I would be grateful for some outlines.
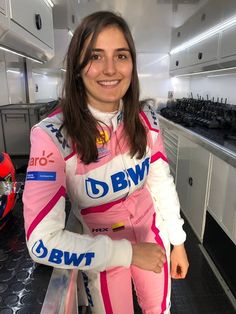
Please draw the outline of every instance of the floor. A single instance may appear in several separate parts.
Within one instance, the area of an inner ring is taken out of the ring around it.
[[[20,197],[12,214],[4,228],[0,232],[0,314],[39,314],[41,309],[52,269],[48,267],[34,263],[30,258],[27,251],[25,243],[24,229],[22,213],[22,203]],[[187,235],[186,247],[190,263],[190,267],[188,275],[185,280],[175,280],[172,284],[172,303],[171,314],[232,314],[236,313],[233,307],[211,269],[200,249],[198,241],[187,222],[185,228]],[[135,302],[135,314],[141,313],[136,301]]]

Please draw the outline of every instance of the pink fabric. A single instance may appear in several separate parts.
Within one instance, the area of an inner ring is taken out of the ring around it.
[[[166,300],[168,293],[168,266],[166,262],[163,271],[159,274],[150,271],[146,271],[133,266],[129,268],[117,267],[108,270],[102,273],[101,280],[103,284],[102,292],[103,300],[106,309],[106,313],[110,313],[111,305],[114,314],[118,314],[122,313],[129,314],[133,314],[133,304],[131,280],[132,276],[140,305],[142,307],[143,313],[148,314],[164,313],[167,304]],[[109,208],[106,212],[98,214],[93,212],[83,216],[83,218],[90,230],[95,235],[106,235],[115,240],[127,239],[132,243],[148,242],[157,243],[163,247],[163,242],[159,235],[159,231],[155,225],[155,217],[152,199],[148,190],[144,188],[141,190],[133,193],[132,197],[128,198],[121,202]],[[124,229],[114,232],[112,229],[112,225],[121,221],[124,225]],[[133,207],[135,210],[128,210]]]
[[[110,299],[109,294],[107,283],[106,271],[104,271],[100,273],[101,291],[103,299],[105,310],[106,310],[106,314],[113,314],[112,307]]]
[[[161,159],[167,162],[168,162],[167,158],[163,153],[159,152],[158,152],[152,156],[150,162],[152,163],[158,160],[159,159]]]
[[[120,203],[125,199],[123,198],[118,200],[117,200],[113,202],[108,203],[93,207],[85,208],[81,210],[81,214],[84,215],[90,214],[93,213],[99,213],[104,212],[111,208],[111,207]]]
[[[29,227],[27,231],[27,240],[29,240],[31,234],[36,227],[51,210],[56,204],[61,197],[65,197],[66,192],[64,187],[60,187],[60,188],[58,191],[45,207],[40,211],[33,221]]]
[[[163,314],[166,309],[167,305],[166,303],[166,299],[168,292],[168,267],[167,260],[164,265],[164,291],[163,300],[161,304],[161,306],[162,312],[159,314]],[[158,244],[164,248],[164,245],[162,240],[159,235],[159,231],[156,226],[155,223],[156,217],[156,213],[154,213],[153,216],[152,231],[153,231],[155,235],[155,239]]]
[[[112,136],[110,140],[107,144],[105,150],[104,149],[103,145],[100,145],[100,147],[98,147],[99,159],[99,167],[101,167],[105,166],[106,168],[102,170],[102,172],[107,173],[109,173],[111,168],[110,167],[110,162],[114,162],[115,156],[128,153],[129,152],[129,148],[127,144],[123,139],[122,135],[123,129],[122,127],[119,127],[116,131],[112,133]],[[88,165],[86,165],[80,160],[78,160],[78,164],[76,172],[77,175],[85,175],[90,172],[94,170],[98,169],[98,165],[96,162]],[[108,134],[110,133],[109,129],[104,128],[104,130],[107,130]]]

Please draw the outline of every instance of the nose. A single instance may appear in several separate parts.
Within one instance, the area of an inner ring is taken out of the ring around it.
[[[115,74],[116,72],[116,64],[114,59],[112,58],[106,58],[104,65],[104,71],[103,69],[104,74],[108,75],[110,76]]]

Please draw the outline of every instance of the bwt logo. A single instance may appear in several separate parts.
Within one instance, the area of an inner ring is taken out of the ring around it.
[[[62,251],[57,249],[52,249],[50,252],[44,244],[42,240],[40,240],[36,242],[35,243],[32,249],[32,253],[38,258],[42,259],[43,258],[47,258],[48,261],[57,265],[62,264],[68,265],[79,266],[82,264],[82,266],[87,266],[91,265],[92,260],[95,256],[95,252],[88,252],[79,254],[66,251]]]
[[[136,165],[134,169],[130,168],[124,171],[117,172],[110,176],[110,184],[112,188],[112,192],[117,192],[122,190],[126,188],[131,185],[132,181],[134,185],[137,185],[144,180],[146,174],[147,176],[149,169],[149,162],[150,158],[148,157],[143,161],[141,165]],[[109,186],[106,182],[100,181],[90,178],[89,178],[85,180],[87,194],[89,197],[94,199],[103,197],[108,194],[109,190]]]

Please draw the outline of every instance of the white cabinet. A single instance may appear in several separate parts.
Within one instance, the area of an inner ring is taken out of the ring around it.
[[[209,195],[208,210],[232,241],[236,244],[236,195],[235,191],[236,187],[236,169],[224,161],[213,155],[212,164],[212,171]]]
[[[26,0],[22,1],[16,0],[11,0],[10,2],[11,10],[11,14],[10,18],[16,23],[46,44],[50,47],[53,47],[53,28],[52,11],[50,7],[43,1],[33,0]]]
[[[171,173],[174,178],[175,180],[176,178],[176,172],[178,153],[178,135],[175,133],[169,130],[160,124],[163,138],[163,141],[167,157]]]
[[[179,197],[182,210],[187,219],[200,241],[202,241],[204,229],[207,200],[207,191],[209,182],[210,164],[210,153],[202,147],[184,137],[179,136],[178,146],[179,144],[178,153],[177,175],[176,186]]]
[[[192,66],[199,64],[213,61],[217,60],[218,43],[218,39],[219,35],[217,34],[207,40],[202,41],[194,46],[190,47],[188,51],[189,65],[194,65]]]
[[[186,50],[175,54],[171,55],[170,62],[170,70],[172,71],[184,68],[190,65],[189,60],[188,50]]]
[[[220,43],[220,54],[221,58],[224,59],[228,57],[231,57],[236,55],[236,26],[234,26],[222,32]]]
[[[171,74],[181,74],[205,71],[235,66],[236,60],[236,27],[234,26],[224,31],[220,31],[216,34],[198,43],[191,46],[175,55],[171,55],[171,61],[170,68]],[[213,27],[230,18],[231,17],[236,15],[236,1],[234,0],[221,1],[209,0],[206,4],[199,9],[199,11],[192,16],[180,27],[172,30],[172,40],[171,47],[172,49],[201,34],[209,30]]]
[[[68,0],[67,3],[67,25],[68,29],[74,31],[78,24],[78,0]]]
[[[5,0],[5,11],[6,15],[0,14],[0,44],[12,50],[16,51],[33,58],[44,61],[47,61],[53,57],[54,53],[54,37],[52,13],[52,8],[43,0]]]

